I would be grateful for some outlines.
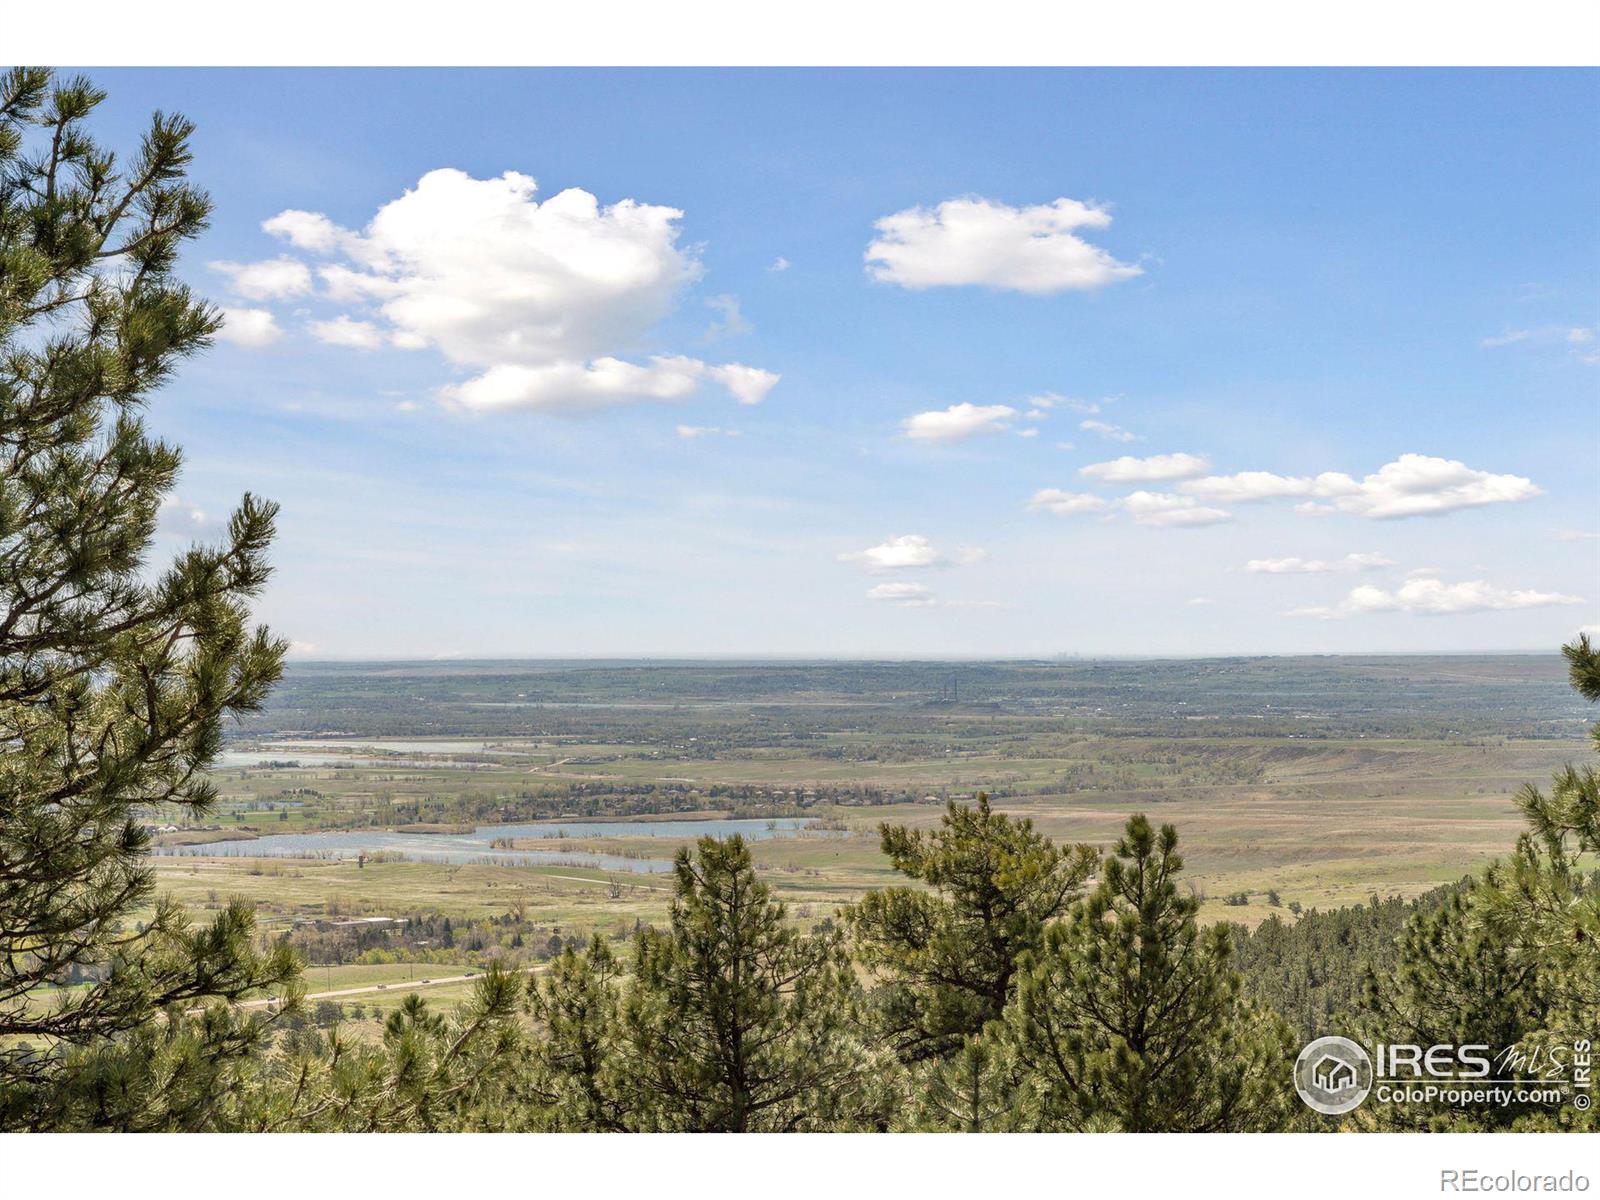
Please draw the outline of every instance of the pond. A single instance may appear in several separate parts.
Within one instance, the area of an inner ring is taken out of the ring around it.
[[[219,755],[212,770],[221,770],[292,765],[304,768],[333,766],[338,767],[414,770],[423,769],[488,769],[485,763],[431,758],[377,757],[343,753],[309,751],[296,748],[271,746],[255,750],[227,750]],[[369,744],[368,749],[383,749],[383,747]]]

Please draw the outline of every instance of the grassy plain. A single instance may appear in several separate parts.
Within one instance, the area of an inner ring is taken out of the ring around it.
[[[947,800],[969,801],[979,790],[1055,839],[1110,847],[1131,812],[1176,824],[1204,919],[1256,924],[1270,913],[1360,903],[1372,894],[1411,896],[1479,869],[1511,846],[1521,828],[1511,795],[1586,754],[1586,707],[1566,687],[1562,660],[1556,655],[1465,658],[1259,659],[1134,663],[539,663],[322,665],[292,669],[268,710],[243,731],[215,776],[224,799],[202,828],[163,833],[160,842],[361,829],[453,829],[554,817],[590,820],[661,819],[655,836],[540,837],[518,832],[515,848],[665,860],[689,835],[670,819],[702,814],[815,817],[828,832],[754,842],[756,862],[799,921],[820,921],[869,889],[898,882],[877,845],[880,821],[933,828]],[[554,937],[618,936],[663,917],[671,894],[668,876],[572,866],[408,861],[204,856],[155,859],[159,888],[202,914],[238,896],[256,905],[266,932],[370,916],[444,917],[478,924],[503,949],[512,912],[524,962]],[[311,967],[309,991],[385,985],[358,997],[371,1025],[419,979],[459,973],[484,960],[411,934],[402,954],[428,960]],[[471,984],[426,988],[429,998],[451,999]]]
[[[933,829],[947,801],[969,802],[979,789],[1056,840],[1110,847],[1132,812],[1177,825],[1203,919],[1255,925],[1272,913],[1362,903],[1371,895],[1410,897],[1476,870],[1511,846],[1521,827],[1511,798],[1517,789],[1591,753],[1583,736],[1591,712],[1567,688],[1559,656],[1514,657],[922,664],[344,664],[292,668],[268,709],[240,732],[214,775],[223,799],[199,822],[152,812],[158,844],[196,856],[154,858],[158,888],[202,917],[238,897],[254,905],[266,936],[290,931],[312,959],[304,980],[309,993],[338,992],[350,1031],[376,1037],[383,1016],[413,990],[445,1005],[468,994],[472,981],[419,985],[477,970],[494,954],[528,967],[574,936],[623,935],[666,914],[670,876],[576,866],[428,862],[382,853],[362,864],[321,851],[298,857],[233,857],[207,850],[214,839],[371,830],[424,833],[516,822],[511,848],[663,861],[689,840],[693,816],[813,817],[816,830],[752,843],[757,864],[798,921],[820,922],[869,889],[899,882],[878,847],[880,821]],[[340,945],[346,920],[375,916],[412,918],[405,934]],[[599,836],[544,837],[526,824],[546,817],[600,822]],[[447,944],[434,927],[446,916],[468,933]],[[657,821],[651,837],[609,823]]]
[[[643,753],[585,767],[581,779],[629,786],[671,779],[703,787],[733,784],[788,791],[827,785],[863,786],[919,796],[865,807],[821,803],[803,811],[844,828],[843,836],[776,839],[756,844],[757,859],[786,900],[818,916],[893,878],[876,844],[880,820],[932,828],[943,808],[936,796],[968,797],[980,787],[996,788],[998,808],[1028,818],[1052,838],[1110,846],[1127,815],[1138,810],[1179,826],[1191,883],[1207,897],[1203,915],[1254,924],[1268,913],[1267,892],[1310,908],[1359,902],[1371,893],[1412,895],[1479,868],[1512,845],[1520,824],[1509,798],[1518,787],[1585,753],[1577,740],[1341,740],[1227,739],[1205,743],[1208,754],[1249,782],[1188,783],[1166,740],[1084,738],[1070,756],[975,754],[866,764],[802,755],[730,761],[651,763]],[[218,858],[159,859],[161,887],[203,910],[240,895],[260,905],[264,918],[382,915],[432,909],[452,916],[491,916],[518,899],[554,928],[607,928],[660,917],[667,895],[665,878],[571,867],[526,867],[381,861],[367,864],[307,859]],[[272,788],[315,787],[327,797],[325,807],[262,830],[276,834],[317,825],[316,812],[366,804],[374,790],[424,782],[431,795],[459,786],[450,770],[373,778],[355,769],[244,773],[252,787],[241,791],[223,776],[230,802]],[[516,840],[518,848],[603,852],[641,858],[668,858],[681,842],[664,823],[661,836]],[[1108,756],[1111,779],[1063,788],[1061,780]],[[1222,905],[1222,897],[1243,890],[1251,899],[1244,907]]]

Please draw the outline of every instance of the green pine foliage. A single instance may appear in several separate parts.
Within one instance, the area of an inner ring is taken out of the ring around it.
[[[1033,1114],[1019,1105],[1019,1072],[1011,1044],[997,1034],[969,1038],[956,1052],[943,1059],[924,1062],[913,1068],[909,1110],[902,1128],[954,1132],[1016,1132],[1031,1129]]]
[[[747,845],[737,835],[726,840],[702,839],[694,856],[682,850],[675,864],[677,891],[667,930],[645,929],[636,941],[632,984],[624,1000],[621,1020],[640,1125],[649,1129],[729,1132],[875,1128],[888,1122],[888,1064],[863,1041],[859,986],[839,933],[828,928],[805,934],[786,921],[784,908],[754,873]]]
[[[1394,1040],[1485,1043],[1496,1049],[1516,1045],[1517,1057],[1497,1066],[1496,1077],[1536,1080],[1556,1055],[1566,1056],[1576,1038],[1593,1039],[1600,1026],[1600,874],[1585,875],[1579,857],[1600,851],[1596,794],[1600,784],[1593,766],[1568,766],[1556,775],[1548,795],[1529,784],[1516,798],[1529,827],[1508,857],[1495,863],[1439,912],[1416,914],[1404,933],[1398,970],[1370,976],[1368,1026]],[[1367,1116],[1385,1127],[1463,1129],[1600,1129],[1593,1111],[1510,1105],[1482,1105],[1418,1112],[1400,1107]],[[1600,657],[1586,635],[1564,647],[1574,687],[1590,701],[1600,700]],[[1600,750],[1600,726],[1592,731]]]
[[[606,941],[597,935],[583,952],[568,943],[545,974],[531,976],[527,985],[528,1008],[541,1033],[532,1050],[532,1068],[528,1085],[545,1128],[569,1132],[626,1132],[638,1127],[630,1098],[621,1026],[621,965]]]
[[[122,160],[89,137],[84,124],[105,95],[83,79],[54,80],[47,70],[17,69],[0,76],[0,746],[0,1127],[37,1124],[57,1110],[52,1089],[108,1093],[99,1117],[134,1127],[204,1118],[209,1098],[169,1092],[202,1086],[206,1069],[259,1043],[259,1023],[228,1018],[189,1023],[183,1010],[291,982],[297,968],[289,953],[254,953],[249,912],[230,908],[206,930],[193,931],[175,907],[159,902],[142,932],[129,927],[129,915],[154,901],[141,818],[164,805],[203,814],[216,797],[204,771],[220,750],[224,721],[257,708],[279,673],[285,644],[250,625],[248,604],[266,582],[275,507],[246,495],[218,545],[192,547],[156,576],[144,570],[159,510],[182,465],[179,451],[148,434],[140,410],[179,363],[206,346],[220,321],[172,273],[179,248],[203,229],[211,204],[185,177],[192,126],[181,117],[156,114],[136,154]],[[197,1048],[156,1061],[118,1048],[117,1038],[144,1038],[164,1010]],[[75,970],[95,981],[48,1008],[29,1004],[25,997]]]
[[[1194,919],[1199,903],[1177,887],[1182,863],[1173,826],[1156,829],[1141,815],[1131,818],[1113,856],[1106,859],[1098,889],[1046,932],[1043,948],[1025,955],[1005,1029],[1042,1129],[1079,1130],[1109,1126],[1125,1131],[1239,1131],[1283,1128],[1292,1115],[1285,1084],[1294,1057],[1291,1037],[1280,1019],[1243,1001],[1230,961],[1231,941],[1224,925],[1201,930]]]
[[[979,793],[975,807],[949,805],[939,828],[931,834],[885,823],[881,828],[882,849],[898,872],[926,886],[878,889],[844,912],[856,956],[877,981],[873,996],[875,1020],[881,1033],[906,1063],[950,1056],[1004,1013],[1019,956],[1041,945],[1047,924],[1061,916],[1094,869],[1096,854],[1089,846],[1059,847],[1033,829],[1032,824],[994,811],[986,794]]]
[[[526,1038],[519,1018],[523,983],[515,975],[493,966],[478,979],[471,998],[448,1013],[434,1012],[420,995],[412,993],[386,1019],[377,1044],[354,1041],[335,1029],[326,1036],[312,1029],[283,1039],[246,1079],[222,1128],[254,1131],[423,1132],[512,1129],[522,1127],[514,1066],[526,1057]]]
[[[1366,904],[1345,906],[1325,911],[1311,909],[1292,919],[1274,913],[1252,930],[1233,925],[1233,963],[1242,975],[1244,995],[1278,1013],[1290,1024],[1300,1042],[1353,1028],[1355,1017],[1366,1006],[1368,973],[1389,974],[1400,964],[1400,940],[1408,922],[1417,912],[1435,910],[1472,883],[1470,879],[1432,890],[1413,900],[1372,895]]]
[[[624,976],[611,949],[598,938],[582,953],[566,947],[546,975],[529,983],[529,1009],[539,1029],[530,1086],[542,1109],[541,1126],[560,1130],[737,1132],[883,1128],[899,1103],[897,1063],[864,1040],[861,992],[838,931],[825,927],[808,934],[796,928],[753,869],[747,844],[736,836],[725,840],[702,838],[693,856],[685,849],[675,862],[676,894],[667,929],[644,928],[634,940],[631,970]]]
[[[1600,774],[1592,764],[1579,767],[1569,766],[1555,776],[1548,796],[1529,784],[1518,794],[1517,801],[1530,828],[1530,833],[1546,854],[1569,862],[1575,854],[1600,854]],[[1592,702],[1600,701],[1600,653],[1584,633],[1573,643],[1562,647],[1570,666],[1569,677],[1575,690]],[[1596,750],[1600,753],[1600,721],[1590,731]]]

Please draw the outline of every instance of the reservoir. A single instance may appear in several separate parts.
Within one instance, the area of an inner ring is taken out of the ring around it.
[[[415,861],[512,865],[562,865],[632,873],[661,873],[671,869],[671,851],[664,845],[662,857],[643,858],[572,850],[520,850],[493,847],[496,839],[535,839],[658,838],[671,842],[707,836],[722,838],[736,833],[751,841],[800,836],[816,823],[808,818],[744,819],[710,819],[677,821],[555,821],[480,826],[465,834],[426,834],[389,831],[336,831],[262,836],[258,838],[159,848],[156,853],[169,856],[238,857],[290,857],[351,860],[362,854],[384,853]],[[811,836],[842,836],[834,831],[813,830]]]

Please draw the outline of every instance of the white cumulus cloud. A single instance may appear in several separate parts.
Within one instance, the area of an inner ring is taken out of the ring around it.
[[[1060,395],[1055,392],[1047,392],[1029,398],[1029,403],[1037,408],[1064,408],[1071,413],[1084,413],[1091,416],[1101,410],[1101,405],[1110,405],[1115,399],[1114,395],[1109,395],[1103,400],[1082,400],[1071,395]]]
[[[742,403],[758,403],[779,378],[770,371],[735,363],[714,364],[667,353],[634,363],[617,357],[646,338],[703,270],[693,250],[678,245],[680,210],[626,199],[604,207],[588,192],[572,187],[539,203],[535,179],[515,171],[481,180],[453,168],[428,172],[404,195],[382,206],[362,232],[343,229],[321,214],[287,209],[263,226],[302,251],[336,258],[318,269],[327,300],[351,306],[347,319],[376,327],[386,343],[406,349],[434,347],[450,361],[478,372],[443,393],[463,407],[574,413],[632,401],[684,399],[708,383],[723,386]]]
[[[1193,497],[1140,490],[1121,500],[1120,505],[1131,517],[1136,524],[1158,527],[1200,527],[1231,521],[1231,514],[1223,510],[1200,505]]]
[[[957,440],[979,434],[989,434],[1004,431],[1018,414],[1016,409],[1007,405],[994,405],[982,406],[964,402],[945,409],[923,412],[906,419],[903,424],[905,436],[912,439],[938,441]]]
[[[1328,498],[1341,511],[1378,519],[1388,519],[1441,514],[1461,508],[1527,500],[1543,492],[1527,478],[1473,469],[1458,461],[1416,454],[1404,454],[1359,481],[1340,473],[1325,473],[1317,477],[1315,495]]]
[[[1056,488],[1047,488],[1036,491],[1027,504],[1028,510],[1047,512],[1062,516],[1075,516],[1093,513],[1110,513],[1118,509],[1127,513],[1136,524],[1153,527],[1200,527],[1231,521],[1232,515],[1226,511],[1202,505],[1192,497],[1140,490],[1113,501],[1091,493],[1075,493]]]
[[[350,235],[324,214],[293,209],[282,212],[262,222],[261,228],[269,234],[285,240],[297,248],[321,254],[333,251]]]
[[[1116,425],[1095,419],[1087,419],[1080,422],[1079,428],[1084,431],[1096,433],[1105,439],[1127,443],[1141,440],[1140,436]]]
[[[917,206],[881,218],[874,223],[879,236],[865,250],[867,269],[873,279],[916,290],[945,286],[980,286],[1042,295],[1071,290],[1090,290],[1142,274],[1141,267],[1120,262],[1073,231],[1106,228],[1112,219],[1104,207],[1062,197],[1048,204],[1018,207],[979,197],[949,199],[931,208]]]
[[[526,408],[568,415],[599,409],[630,401],[680,401],[694,394],[708,378],[723,384],[742,403],[758,403],[778,378],[759,369],[734,366],[714,367],[696,359],[680,356],[656,356],[643,366],[607,356],[589,362],[561,361],[535,367],[508,364],[495,366],[469,381],[441,389],[446,398],[469,409],[485,411]]]
[[[270,345],[282,336],[283,330],[277,324],[273,313],[269,310],[257,308],[225,308],[221,310],[224,322],[216,336],[223,341],[246,348],[255,349]]]
[[[866,596],[871,601],[911,607],[930,606],[937,603],[929,587],[916,583],[884,583],[867,590]]]
[[[310,270],[305,264],[295,259],[284,256],[275,259],[246,263],[227,261],[214,261],[207,265],[226,278],[228,288],[238,296],[252,300],[288,299],[305,295],[312,290],[312,278]]]
[[[763,369],[737,364],[725,364],[704,367],[705,376],[727,389],[739,403],[747,405],[759,404],[780,379],[776,373]]]
[[[1375,569],[1394,565],[1393,560],[1380,553],[1352,553],[1335,560],[1308,559],[1299,557],[1287,557],[1249,560],[1244,570],[1255,573],[1282,574],[1348,573]]]
[[[889,538],[885,542],[862,550],[838,554],[839,561],[860,563],[868,571],[876,572],[894,570],[949,566],[955,564],[968,564],[980,561],[987,555],[980,547],[964,547],[950,555],[937,548],[925,535],[907,534]]]
[[[1076,413],[1090,415],[1102,412],[1102,404],[1114,401],[1117,397],[1107,397],[1102,401],[1093,401],[1065,396],[1051,391],[1029,397],[1028,403],[1036,408],[1047,409],[1059,407]]]
[[[1181,453],[1155,455],[1143,458],[1124,456],[1111,461],[1093,464],[1081,468],[1079,473],[1086,477],[1112,483],[1152,482],[1182,479],[1202,474],[1211,466],[1204,457]]]
[[[1481,580],[1448,583],[1435,578],[1420,577],[1409,580],[1392,592],[1369,584],[1354,588],[1344,600],[1333,606],[1313,606],[1292,610],[1288,615],[1333,620],[1374,613],[1399,612],[1417,615],[1451,615],[1487,611],[1511,610],[1582,603],[1582,597],[1527,589],[1509,589]]]
[[[1444,514],[1462,508],[1527,500],[1542,494],[1542,490],[1527,478],[1472,468],[1462,462],[1408,452],[1359,480],[1343,472],[1325,472],[1313,477],[1293,477],[1258,471],[1194,479],[1180,485],[1181,492],[1211,501],[1238,502],[1288,497],[1314,497],[1297,508],[1306,513],[1342,512],[1381,520]]]
[[[1030,510],[1051,512],[1057,515],[1074,515],[1103,511],[1110,507],[1110,503],[1102,497],[1089,493],[1075,493],[1056,488],[1044,488],[1034,493],[1027,506]]]
[[[361,349],[374,349],[384,345],[384,335],[376,325],[368,321],[354,319],[346,315],[340,315],[329,320],[311,322],[308,327],[314,338],[326,344]]]
[[[721,294],[707,298],[704,304],[718,314],[708,327],[705,334],[707,341],[746,334],[753,332],[753,326],[743,314],[738,298],[730,294]]]
[[[169,495],[163,499],[158,509],[157,518],[158,527],[168,533],[184,536],[198,536],[220,526],[220,521],[196,504],[186,501],[175,495]]]
[[[1261,471],[1247,471],[1227,476],[1210,476],[1185,482],[1179,486],[1184,493],[1219,502],[1234,503],[1311,495],[1315,484],[1313,479],[1283,476]]]

